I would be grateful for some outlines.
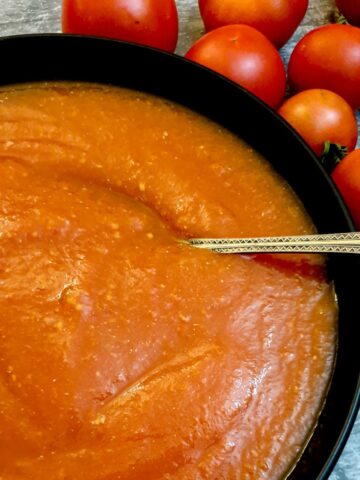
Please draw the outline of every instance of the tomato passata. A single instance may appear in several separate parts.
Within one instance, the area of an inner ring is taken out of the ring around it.
[[[356,227],[360,230],[360,149],[357,149],[342,160],[335,169],[332,176],[346,203],[353,217]]]
[[[321,89],[312,89],[301,92],[285,101],[279,110],[279,114],[286,119],[305,140],[319,157],[324,153],[325,142],[329,142],[347,148],[347,151],[352,151],[355,147],[357,140],[358,131],[356,118],[352,109],[348,103],[340,96],[330,91]]]
[[[232,25],[215,29],[202,37],[190,48],[185,57],[216,71],[246,88],[271,106],[276,108],[284,98],[286,78],[285,68],[280,56],[276,49],[265,36],[253,28],[245,25]]]
[[[63,0],[62,21],[63,32],[67,33],[86,34],[113,38],[142,44],[162,49],[171,52],[175,50],[178,37],[178,16],[175,0]]]
[[[322,88],[336,92],[346,100],[354,108],[360,107],[360,28],[348,25],[333,24],[320,27],[306,34],[296,46],[290,58],[288,72],[290,86],[293,90],[298,91],[314,88]]]
[[[350,23],[357,26],[360,26],[360,1],[358,0],[336,0],[336,4],[339,10],[345,17],[348,21]]]
[[[261,32],[278,48],[282,47],[292,35],[305,15],[308,5],[308,0],[203,0],[199,0],[199,6],[206,30],[209,31],[226,25],[235,24],[245,24],[255,28]]]

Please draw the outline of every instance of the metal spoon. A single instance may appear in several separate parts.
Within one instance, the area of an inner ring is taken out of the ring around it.
[[[341,233],[316,235],[300,236],[263,237],[245,238],[196,238],[187,240],[186,243],[195,247],[214,251],[220,253],[228,253],[232,254],[239,253],[349,253],[360,254],[360,232],[354,232],[352,233]]]

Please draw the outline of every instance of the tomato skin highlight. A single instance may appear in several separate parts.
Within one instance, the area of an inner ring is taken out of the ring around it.
[[[358,131],[356,118],[352,109],[348,103],[341,97],[333,92],[321,89],[310,89],[299,93],[288,99],[287,99],[277,112],[290,123],[293,127],[304,139],[319,157],[323,154],[325,142],[337,144],[347,148],[349,152],[355,148],[357,140]]]
[[[356,0],[336,0],[336,4],[339,10],[345,17],[349,23],[353,25],[360,26],[360,2]]]
[[[175,0],[63,0],[62,7],[62,32],[67,33],[92,35],[117,39],[146,45],[171,52],[175,51],[178,38],[178,15]]]
[[[350,211],[357,229],[360,229],[360,149],[356,149],[341,161],[335,169],[332,176],[334,181],[341,193]]]
[[[289,39],[293,34],[304,17],[308,7],[308,0],[203,0],[199,0],[199,8],[207,32],[220,27],[233,24],[244,24],[254,27],[262,33],[278,48],[282,47]]]
[[[319,88],[331,90],[343,97],[355,109],[360,107],[360,29],[349,25],[332,24],[323,26],[311,31],[302,38],[296,46],[290,58],[288,72],[289,85],[295,92],[313,88]]]
[[[200,38],[190,49],[186,54],[186,58],[201,64],[225,76],[249,90],[273,108],[278,107],[285,95],[286,74],[284,65],[277,50],[265,36],[253,28],[245,25],[231,25],[214,30]]]

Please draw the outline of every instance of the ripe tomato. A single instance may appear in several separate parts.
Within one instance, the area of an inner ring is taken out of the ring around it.
[[[292,35],[305,15],[308,5],[308,0],[203,0],[199,0],[199,8],[207,31],[227,25],[234,24],[245,24],[253,27],[261,32],[278,48],[282,47]]]
[[[335,169],[332,176],[346,203],[353,217],[356,227],[360,230],[360,149],[357,149],[342,160]]]
[[[340,12],[345,16],[349,23],[353,24],[354,25],[360,26],[360,1],[356,0],[336,0],[336,4]]]
[[[231,25],[214,30],[200,38],[187,52],[186,57],[220,73],[241,85],[249,90],[271,106],[276,107],[280,104],[284,96],[286,79],[285,69],[280,56],[276,49],[265,36],[253,28],[245,25]]]
[[[280,115],[286,119],[305,140],[319,157],[324,153],[325,141],[345,147],[350,151],[354,149],[357,141],[357,121],[352,109],[344,99],[331,91],[319,89],[314,89],[301,92],[285,101],[278,111]]]
[[[323,88],[336,92],[346,100],[354,108],[360,107],[360,29],[349,25],[332,24],[320,27],[306,34],[296,46],[290,58],[288,73],[290,87],[297,91],[313,88]]]
[[[171,52],[175,50],[178,37],[178,18],[175,0],[63,0],[62,21],[63,32],[68,33],[84,34],[115,38],[159,48]]]

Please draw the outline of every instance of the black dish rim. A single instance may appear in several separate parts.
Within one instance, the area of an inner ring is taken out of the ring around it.
[[[7,85],[43,81],[80,81],[110,84],[143,91],[160,96],[184,105],[206,116],[240,136],[266,156],[276,169],[290,184],[304,204],[320,233],[354,231],[354,226],[341,197],[330,178],[323,169],[308,146],[291,127],[270,108],[246,90],[214,72],[178,56],[147,47],[119,41],[78,35],[48,34],[35,34],[0,38],[0,57],[2,61],[0,85]],[[309,479],[325,480],[330,474],[341,453],[355,421],[360,404],[360,365],[358,354],[360,332],[356,314],[360,311],[356,275],[360,270],[360,260],[353,256],[332,254],[329,260],[329,272],[334,279],[339,302],[339,345],[334,374],[325,405],[314,433],[294,469],[287,477],[292,480]]]

